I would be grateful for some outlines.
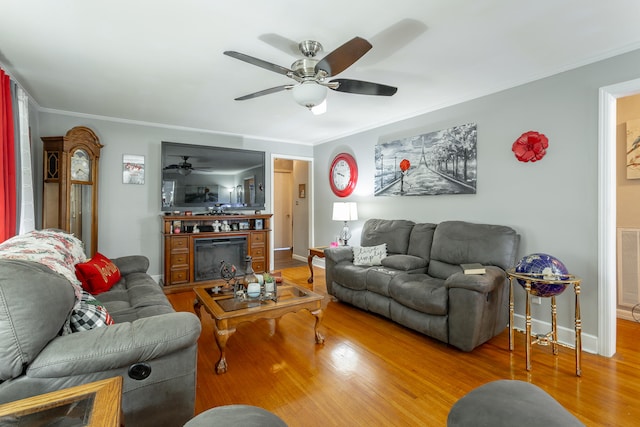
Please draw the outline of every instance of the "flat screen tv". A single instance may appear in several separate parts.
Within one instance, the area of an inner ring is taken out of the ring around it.
[[[208,211],[265,210],[265,152],[251,150],[212,146],[194,145],[163,141],[161,145],[162,173],[162,211],[181,211],[190,210],[195,213]]]

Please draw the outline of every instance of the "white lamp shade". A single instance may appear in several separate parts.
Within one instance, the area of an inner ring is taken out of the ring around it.
[[[357,208],[357,204],[354,202],[334,202],[333,207],[333,212],[332,219],[338,221],[350,221],[358,219]]]
[[[313,81],[306,81],[292,88],[292,94],[294,99],[297,103],[310,109],[322,103],[326,97],[327,89],[325,86],[320,85]]]

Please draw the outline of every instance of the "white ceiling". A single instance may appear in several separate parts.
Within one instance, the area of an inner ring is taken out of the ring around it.
[[[140,0],[89,1],[85,0],[0,0],[0,64],[23,86],[45,112],[57,110],[190,129],[195,129],[313,145],[521,84],[640,47],[640,0],[392,0],[327,0],[316,2],[281,0],[247,0],[241,1],[187,0],[176,1]],[[357,35],[371,41],[373,49],[338,77],[382,83],[400,88],[393,98],[357,95],[329,91],[327,113],[317,117],[293,101],[290,90],[245,101],[234,101],[234,97],[293,82],[286,77],[223,55],[224,50],[234,50],[289,68],[297,57],[289,45],[311,38],[325,46],[320,58]]]

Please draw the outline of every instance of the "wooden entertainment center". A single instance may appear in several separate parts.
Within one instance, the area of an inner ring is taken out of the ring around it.
[[[269,270],[270,262],[270,220],[273,214],[235,214],[207,215],[162,215],[163,224],[164,258],[164,274],[163,283],[166,288],[177,289],[207,284],[212,281],[197,279],[195,270],[196,260],[196,242],[210,240],[231,241],[246,238],[246,254],[252,256],[252,267],[256,273],[261,273]],[[222,231],[215,231],[225,221],[232,230]],[[244,264],[239,264],[237,269],[244,271]],[[197,231],[193,232],[196,225]]]

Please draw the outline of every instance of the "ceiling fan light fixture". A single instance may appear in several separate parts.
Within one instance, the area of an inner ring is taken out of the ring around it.
[[[186,176],[190,174],[191,173],[191,169],[183,168],[179,168],[178,171],[178,173],[184,176]]]
[[[311,110],[312,108],[321,104],[325,100],[327,93],[327,88],[313,81],[306,81],[292,88],[293,99],[300,105],[306,107]]]
[[[315,115],[320,115],[326,113],[327,109],[327,102],[326,97],[321,103],[311,108],[311,112]]]

